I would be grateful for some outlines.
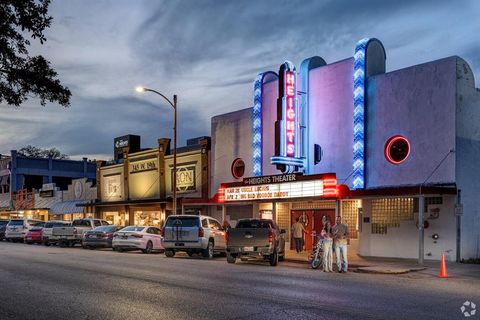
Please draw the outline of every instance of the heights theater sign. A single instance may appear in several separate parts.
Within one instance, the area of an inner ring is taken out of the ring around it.
[[[242,182],[223,185],[223,201],[229,202],[238,201],[247,201],[277,199],[286,199],[308,197],[335,197],[337,194],[337,183],[335,174],[326,174],[305,176],[301,174],[288,174],[284,175],[277,175],[258,177],[245,178]]]

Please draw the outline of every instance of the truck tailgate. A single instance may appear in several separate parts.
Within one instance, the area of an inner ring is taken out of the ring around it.
[[[262,247],[269,246],[269,228],[234,228],[229,230],[229,234],[228,247]]]
[[[75,227],[54,227],[52,230],[52,236],[69,237],[74,236],[75,234]]]

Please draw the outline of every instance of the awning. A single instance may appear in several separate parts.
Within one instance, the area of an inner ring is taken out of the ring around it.
[[[54,215],[64,214],[68,214],[83,213],[83,207],[76,206],[78,205],[82,205],[86,202],[84,201],[66,201],[62,202],[58,202],[52,205],[49,211],[50,214],[56,214]]]

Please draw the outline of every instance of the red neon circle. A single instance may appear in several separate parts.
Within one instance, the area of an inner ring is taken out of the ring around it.
[[[236,158],[233,162],[231,167],[231,171],[232,175],[235,179],[239,179],[242,178],[245,172],[245,164],[242,158]]]
[[[388,161],[393,164],[397,165],[402,163],[409,157],[411,149],[410,142],[405,137],[398,135],[391,137],[387,142],[385,146],[384,153],[387,160]],[[403,142],[406,144],[407,148],[407,153],[402,159],[398,160],[394,159],[391,154],[392,151],[394,146],[394,145],[399,142]]]

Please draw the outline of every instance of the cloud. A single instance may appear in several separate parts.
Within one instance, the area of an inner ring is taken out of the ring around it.
[[[71,155],[112,155],[114,137],[130,133],[142,135],[143,146],[156,146],[156,138],[171,136],[172,110],[161,98],[153,94],[137,95],[133,90],[136,85],[144,85],[160,91],[169,97],[178,93],[179,113],[179,147],[187,138],[210,134],[210,118],[215,115],[245,108],[251,106],[253,81],[257,73],[269,70],[276,71],[283,61],[290,60],[298,66],[307,57],[318,55],[330,63],[352,56],[356,41],[366,36],[377,37],[384,43],[387,53],[387,70],[393,70],[453,55],[463,56],[468,62],[480,80],[480,57],[474,35],[480,34],[480,25],[477,18],[480,11],[480,1],[466,1],[460,5],[451,1],[358,1],[337,0],[323,1],[250,0],[144,1],[112,0],[91,2],[86,6],[83,0],[53,1],[50,9],[55,21],[47,32],[48,42],[43,46],[35,43],[31,52],[45,55],[52,63],[64,83],[69,86],[73,94],[72,106],[66,110],[52,104],[43,109],[35,99],[16,109],[2,105],[0,147],[1,153],[30,144],[47,147],[54,146]]]

